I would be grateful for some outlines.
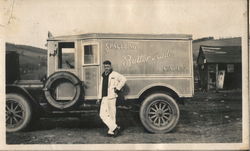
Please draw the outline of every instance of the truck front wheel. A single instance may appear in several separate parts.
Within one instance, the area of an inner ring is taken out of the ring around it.
[[[26,98],[21,95],[12,93],[6,95],[6,131],[9,132],[15,132],[26,129],[27,128],[31,120],[31,106],[26,99]]]
[[[179,108],[177,104],[174,99],[170,96],[163,93],[156,93],[147,97],[143,102],[140,109],[140,118],[143,125],[146,129],[147,130],[152,133],[166,133],[170,131],[175,127],[178,122],[180,114]]]

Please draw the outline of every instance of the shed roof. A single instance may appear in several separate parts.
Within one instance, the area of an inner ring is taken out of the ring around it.
[[[201,53],[204,58],[202,59],[206,59],[206,62],[209,63],[241,63],[241,46],[201,46],[200,48],[200,52],[198,58],[201,57]]]
[[[166,39],[192,39],[192,35],[184,34],[131,34],[113,33],[88,33],[86,34],[74,35],[60,36],[52,37],[48,38],[49,42],[51,40],[59,40],[76,39],[157,39],[161,40]]]

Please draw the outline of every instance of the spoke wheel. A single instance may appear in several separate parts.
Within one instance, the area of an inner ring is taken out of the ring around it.
[[[167,125],[171,120],[173,117],[173,112],[169,104],[163,100],[156,100],[156,101],[151,103],[147,110],[147,117],[151,122],[154,126],[159,127]]]
[[[17,94],[7,94],[6,99],[6,107],[5,105],[6,112],[6,120],[5,118],[6,124],[6,131],[9,132],[14,132],[18,131],[23,130],[27,127],[30,122],[31,116],[31,108],[29,104],[26,99],[22,96]]]
[[[140,111],[140,118],[143,125],[149,132],[156,133],[165,133],[170,131],[175,127],[178,122],[179,118],[179,110],[178,106],[175,101],[171,96],[161,93],[155,93],[157,94],[153,94],[146,98],[142,104]]]

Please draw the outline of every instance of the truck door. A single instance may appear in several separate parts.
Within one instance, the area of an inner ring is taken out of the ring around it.
[[[99,82],[100,65],[99,56],[99,47],[98,43],[89,43],[83,42],[82,45],[82,78],[84,85],[85,95],[85,99],[97,99],[98,94]]]

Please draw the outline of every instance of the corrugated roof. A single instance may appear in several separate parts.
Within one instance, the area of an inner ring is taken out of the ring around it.
[[[48,38],[49,42],[51,40],[59,40],[76,39],[161,39],[159,40],[166,39],[192,39],[192,35],[184,34],[130,34],[112,33],[89,33],[87,34],[73,35],[63,36],[59,36]]]
[[[241,63],[241,46],[201,46],[201,50],[203,53],[205,58],[208,63]]]

